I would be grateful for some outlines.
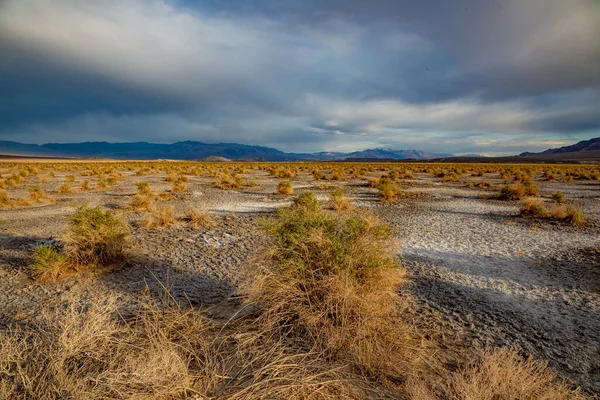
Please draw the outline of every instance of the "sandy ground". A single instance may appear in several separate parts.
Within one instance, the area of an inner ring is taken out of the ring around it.
[[[402,250],[399,254],[413,281],[406,289],[413,294],[424,323],[444,329],[464,347],[513,346],[523,353],[547,361],[558,374],[591,391],[600,392],[600,217],[600,184],[596,182],[539,182],[544,198],[559,189],[583,208],[589,221],[583,228],[518,217],[518,202],[496,200],[497,189],[468,189],[464,183],[442,184],[441,180],[425,174],[415,174],[415,179],[403,183],[404,190],[425,193],[424,198],[403,200],[385,205],[378,202],[375,189],[368,188],[361,179],[338,182],[315,182],[310,175],[304,174],[293,181],[295,192],[312,191],[325,202],[332,185],[341,187],[357,206],[368,208],[395,227]],[[86,285],[91,280],[132,303],[139,294],[149,292],[159,296],[167,286],[178,300],[201,306],[213,306],[217,315],[237,292],[240,270],[251,264],[265,241],[259,227],[261,219],[270,217],[277,208],[289,205],[292,197],[273,194],[279,180],[256,170],[244,176],[245,181],[255,181],[257,186],[236,191],[214,189],[210,176],[188,177],[187,190],[166,203],[174,206],[180,215],[189,204],[207,208],[217,223],[215,227],[195,229],[183,224],[167,229],[145,229],[137,226],[144,213],[125,210],[135,192],[135,182],[148,180],[156,191],[168,190],[169,184],[159,175],[139,177],[128,170],[120,183],[102,192],[55,193],[62,176],[40,185],[57,200],[53,203],[0,210],[0,328],[38,317],[40,307],[60,303],[69,292]],[[134,241],[132,262],[122,268],[97,278],[82,276],[58,283],[41,285],[31,280],[28,270],[33,247],[55,241],[68,228],[68,218],[74,206],[84,201],[113,209],[131,223]],[[482,178],[465,177],[466,181],[484,179],[499,185],[502,181],[493,175]],[[78,176],[74,188],[86,178]]]

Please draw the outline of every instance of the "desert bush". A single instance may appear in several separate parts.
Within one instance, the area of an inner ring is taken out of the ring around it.
[[[215,221],[213,219],[206,210],[201,209],[194,207],[190,207],[186,209],[185,220],[197,228],[202,226],[203,227],[210,227],[215,225]]]
[[[486,181],[481,181],[479,182],[470,182],[468,185],[469,188],[491,188],[492,186],[492,184],[490,182]]]
[[[34,255],[33,253],[34,262],[31,266],[34,278],[41,281],[53,281],[75,270],[72,263],[69,262],[66,255],[54,247],[48,246],[41,246],[34,249]]]
[[[572,225],[580,225],[585,223],[585,216],[582,209],[571,205],[566,205],[562,203],[558,203],[549,208],[545,207],[541,199],[537,198],[524,198],[521,203],[521,215],[536,218],[549,219],[569,223]]]
[[[352,208],[352,204],[350,202],[346,196],[345,198],[343,191],[338,189],[331,192],[329,196],[329,200],[332,208],[337,211],[342,211],[347,210]]]
[[[65,181],[71,183],[73,183],[75,180],[75,176],[73,175],[66,175],[65,177]]]
[[[184,181],[180,180],[175,180],[177,181],[172,182],[171,187],[171,191],[174,192],[184,192],[186,188],[186,185]]]
[[[586,220],[585,215],[582,209],[571,205],[567,205],[564,210],[564,213],[559,214],[562,216],[561,220],[569,223],[572,225],[579,225],[584,224]],[[555,216],[559,213],[555,210],[554,214]]]
[[[403,274],[390,251],[393,245],[391,229],[373,216],[365,213],[353,215],[332,213],[322,210],[314,211],[300,206],[280,211],[276,219],[264,226],[272,241],[262,266],[251,270],[253,278],[247,301],[260,309],[256,322],[262,334],[289,341],[299,348],[314,348],[323,354],[327,360],[349,362],[366,376],[399,378],[407,371],[407,360],[415,355],[410,349],[414,339],[406,325],[397,317],[397,287],[403,280]]]
[[[3,190],[0,190],[0,205],[5,206],[7,206],[11,204],[10,196],[9,196],[7,191]]]
[[[443,182],[461,182],[461,178],[460,175],[455,172],[445,172],[442,176]]]
[[[322,209],[315,195],[311,192],[306,192],[301,194],[294,198],[293,204],[292,206],[296,208],[300,208],[304,209],[308,211],[317,211]]]
[[[376,396],[377,392],[365,381],[335,365],[323,363],[313,352],[292,352],[281,342],[258,343],[253,333],[243,329],[233,330],[210,321],[203,313],[193,309],[184,309],[167,298],[161,308],[149,300],[142,300],[133,318],[120,318],[120,305],[115,295],[102,296],[94,295],[85,303],[80,299],[71,299],[59,308],[44,310],[35,328],[29,332],[22,328],[0,331],[0,398],[15,400],[42,399],[173,399],[198,398],[249,400],[258,398],[299,400],[310,398],[315,400],[340,398],[361,399]]]
[[[153,193],[152,188],[148,182],[138,182],[137,184],[136,182],[137,193],[140,194],[146,195],[150,195]]]
[[[174,212],[174,208],[171,206],[159,206],[150,210],[151,212],[144,217],[142,224],[145,228],[162,228],[171,226],[175,224],[176,220]]]
[[[153,205],[153,198],[151,195],[142,193],[137,193],[139,194],[134,195],[131,204],[131,208],[132,208],[136,210],[149,210]]]
[[[383,183],[378,186],[379,194],[378,192],[379,197],[382,202],[390,202],[392,201],[402,194],[402,190],[397,184],[389,182],[390,183]]]
[[[543,204],[542,199],[533,197],[527,197],[529,198],[524,198],[521,202],[520,212],[522,216],[530,216],[536,218],[547,218],[551,216],[551,214],[546,208]]]
[[[215,187],[226,190],[239,190],[243,182],[242,178],[236,174],[221,173],[217,177],[214,183]]]
[[[558,191],[552,194],[552,199],[557,203],[562,204],[566,202],[566,199],[564,193],[560,191]]]
[[[67,183],[65,181],[65,183],[57,188],[57,191],[60,193],[71,193],[72,191],[72,190],[71,186]]]
[[[512,350],[504,348],[493,350],[486,350],[483,355],[460,370],[444,382],[440,384],[433,381],[413,380],[407,385],[409,398],[417,400],[471,399],[484,400],[508,400],[512,399],[527,400],[583,400],[587,398],[583,393],[571,389],[567,383],[558,379],[555,373],[544,363],[536,361],[531,357],[524,359]]]
[[[339,170],[333,170],[330,179],[336,181],[337,181],[341,180],[344,176],[344,172]]]
[[[538,191],[535,183],[531,181],[523,182],[517,182],[504,186],[501,190],[499,198],[507,200],[519,200],[525,197],[537,195]]]
[[[293,192],[293,188],[290,182],[288,181],[283,181],[278,184],[277,189],[277,193],[285,195],[291,195]]]
[[[126,242],[129,237],[129,231],[127,225],[119,218],[109,211],[105,211],[99,206],[91,208],[84,204],[77,209],[71,220],[71,230],[64,236],[66,254],[70,261],[80,266],[90,266],[107,265],[122,261],[125,257]]]
[[[313,177],[315,181],[318,181],[324,179],[325,176],[324,175],[321,171],[320,169],[314,169],[312,172]]]
[[[89,181],[88,180],[84,180],[81,185],[81,190],[86,191],[87,191],[91,190],[91,186]]]
[[[46,201],[52,200],[45,192],[44,190],[37,186],[36,186],[28,188],[29,192],[30,199],[37,202]]]
[[[296,176],[296,172],[290,169],[283,169],[285,170],[280,170],[277,175],[279,178],[283,178],[292,179]]]

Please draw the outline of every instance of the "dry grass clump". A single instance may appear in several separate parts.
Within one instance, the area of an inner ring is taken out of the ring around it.
[[[226,190],[239,190],[243,183],[243,179],[235,173],[231,174],[226,173],[222,173],[217,176],[214,183],[215,187]]]
[[[9,206],[11,203],[10,197],[7,191],[4,190],[0,190],[0,205],[5,206]]]
[[[125,250],[129,236],[129,229],[122,220],[100,207],[90,208],[85,204],[77,209],[71,220],[71,229],[64,237],[64,251],[60,251],[57,247],[41,246],[34,250],[34,262],[31,267],[34,277],[40,281],[54,281],[82,269],[105,267],[125,260]]]
[[[473,362],[453,375],[443,383],[432,387],[430,382],[413,380],[406,386],[410,399],[419,400],[443,400],[447,399],[490,400],[583,400],[587,398],[583,393],[572,390],[565,382],[560,381],[547,365],[532,358],[524,359],[514,351],[507,349],[502,348],[484,352],[479,360]]]
[[[534,182],[530,181],[526,181],[524,182],[517,182],[504,186],[501,190],[499,198],[507,200],[519,200],[531,196],[536,196],[538,192],[537,186]]]
[[[300,208],[310,212],[315,212],[321,210],[322,208],[314,194],[311,192],[305,192],[295,197],[293,201],[293,206],[296,208]]]
[[[57,191],[62,194],[66,193],[70,193],[73,191],[71,186],[66,182],[65,183],[57,188]]]
[[[256,323],[265,335],[288,341],[298,348],[310,348],[322,353],[325,359],[350,363],[364,375],[381,379],[399,380],[409,368],[407,361],[415,359],[415,340],[409,328],[397,317],[397,286],[403,282],[403,273],[390,251],[392,247],[392,234],[391,229],[370,214],[360,213],[355,215],[337,214],[294,205],[289,209],[279,211],[277,219],[264,226],[273,239],[263,266],[253,272],[253,281],[249,290],[248,301],[260,308]]]
[[[544,204],[542,200],[538,198],[526,198],[522,200],[520,212],[522,216],[544,219],[549,219],[569,223],[572,225],[580,225],[585,223],[585,216],[582,209],[574,206],[561,203],[557,203],[548,208]]]
[[[150,210],[153,206],[153,197],[149,194],[139,193],[135,195],[134,195],[131,203],[131,207],[135,210]]]
[[[142,225],[146,228],[163,228],[168,227],[174,225],[177,221],[175,215],[173,206],[157,206],[159,207],[152,208],[148,214],[143,218]]]
[[[41,246],[34,249],[34,262],[31,267],[35,279],[41,281],[54,281],[69,272],[74,270],[66,255],[55,248],[50,246]]]
[[[379,185],[378,187],[379,193],[378,192],[379,197],[382,202],[392,202],[403,193],[401,189],[397,184],[391,182],[387,182]]]
[[[184,192],[186,188],[186,186],[185,181],[181,180],[177,180],[171,183],[171,191],[174,192]]]
[[[64,236],[66,254],[70,261],[80,266],[99,265],[107,265],[123,261],[125,254],[126,243],[129,236],[128,226],[117,216],[99,206],[92,208],[82,204],[76,211],[71,220],[71,231]]]
[[[245,400],[256,399],[358,399],[382,397],[371,385],[340,366],[325,363],[313,352],[293,352],[281,342],[261,343],[255,333],[240,326],[222,325],[209,321],[202,313],[192,309],[184,309],[167,298],[162,307],[149,300],[139,304],[137,315],[126,319],[120,316],[119,304],[113,294],[87,300],[75,299],[56,309],[45,311],[39,323],[30,332],[20,328],[0,332],[0,397],[13,400],[70,398],[75,399],[175,399],[200,398]]]
[[[345,197],[343,191],[338,189],[331,192],[329,196],[329,200],[332,208],[337,211],[345,211],[351,209],[353,207],[349,199]]]
[[[293,187],[289,181],[283,181],[278,184],[277,189],[277,193],[285,195],[291,195],[293,192]]]
[[[563,192],[559,191],[558,191],[552,194],[552,200],[560,204],[566,203],[566,198]]]
[[[137,189],[137,193],[143,195],[151,195],[154,193],[153,192],[152,188],[148,182],[138,182],[136,185]]]
[[[39,187],[35,186],[28,189],[30,198],[31,200],[36,202],[53,201],[52,197],[46,194],[46,192]]]
[[[194,207],[190,207],[186,209],[185,216],[184,220],[188,222],[196,228],[201,227],[210,227],[215,225],[215,221],[213,219],[206,210]]]

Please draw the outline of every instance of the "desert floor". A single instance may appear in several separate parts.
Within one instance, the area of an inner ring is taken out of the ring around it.
[[[504,181],[496,173],[474,178],[466,173],[460,182],[445,182],[429,173],[414,173],[412,178],[400,181],[404,192],[422,194],[416,198],[403,198],[391,203],[381,203],[374,188],[368,187],[364,178],[377,175],[381,172],[370,172],[363,178],[315,181],[309,172],[303,171],[291,181],[295,194],[311,191],[326,205],[332,188],[340,188],[356,206],[369,209],[394,227],[399,244],[398,257],[412,278],[404,290],[415,298],[416,310],[411,315],[434,335],[450,336],[460,347],[471,348],[490,346],[511,346],[523,354],[547,361],[555,372],[589,391],[600,392],[600,182],[577,180],[570,182],[536,180],[542,198],[549,199],[552,193],[561,191],[584,211],[587,221],[584,226],[520,217],[518,201],[497,200],[498,192]],[[75,291],[84,292],[90,287],[116,293],[124,303],[133,303],[142,292],[158,296],[168,287],[175,299],[201,307],[209,307],[215,318],[229,318],[236,310],[241,268],[254,263],[266,239],[260,229],[260,220],[273,217],[275,209],[289,205],[293,196],[276,194],[276,186],[282,179],[271,176],[267,171],[250,169],[240,177],[256,184],[237,190],[222,190],[214,187],[214,178],[206,174],[187,176],[186,190],[158,204],[173,205],[178,216],[190,205],[206,209],[216,222],[216,226],[195,228],[181,222],[169,228],[146,229],[139,224],[145,212],[128,209],[139,181],[149,182],[155,193],[169,191],[170,185],[163,172],[137,177],[134,170],[122,170],[118,183],[101,190],[94,189],[93,179],[62,170],[44,182],[29,178],[55,200],[30,205],[0,208],[0,328],[37,319],[42,307],[61,303]],[[84,202],[114,210],[130,223],[133,237],[131,262],[117,270],[98,276],[79,275],[54,283],[40,284],[33,280],[29,271],[33,248],[43,244],[54,243],[68,227],[74,207]],[[61,194],[56,189],[68,174],[75,174],[74,192]],[[28,197],[27,184],[9,190],[12,197]],[[466,186],[471,181],[492,182],[492,188],[480,189]],[[92,181],[92,191],[82,191],[78,188],[85,179]]]

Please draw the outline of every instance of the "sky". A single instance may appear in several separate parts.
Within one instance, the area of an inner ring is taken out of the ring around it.
[[[441,153],[503,155],[542,150],[600,136],[600,0],[591,0],[233,0],[0,0],[0,139],[31,143],[99,141],[119,142],[138,141],[169,143],[178,141],[229,142],[268,146],[292,152],[353,151],[369,148],[416,149]]]

